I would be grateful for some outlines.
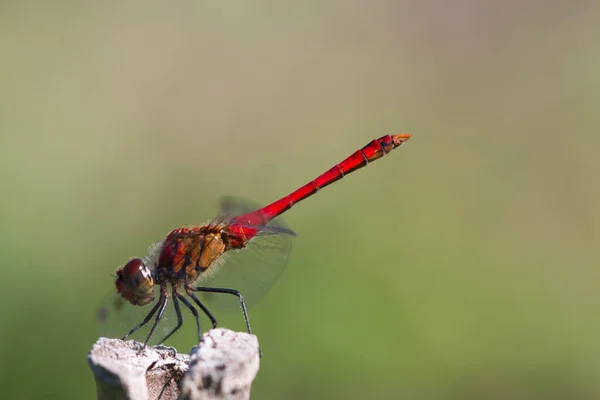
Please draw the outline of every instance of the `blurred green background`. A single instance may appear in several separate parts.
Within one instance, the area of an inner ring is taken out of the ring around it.
[[[354,398],[592,399],[600,397],[600,274],[597,261],[600,238],[600,79],[600,7],[597,2],[519,1],[349,1],[293,3],[232,1],[4,2],[0,5],[0,171],[1,185],[0,374],[3,398],[94,398],[96,389],[85,358],[97,335],[93,310],[112,287],[111,273],[131,256],[145,255],[146,247],[173,228],[214,218],[219,197],[231,194],[266,203],[290,192],[378,136],[409,131],[414,137],[405,147],[319,193],[286,214],[286,222],[298,233],[286,274],[249,314],[265,355],[252,392],[256,399]],[[183,333],[171,343],[187,353],[193,341]],[[242,330],[240,315],[220,317],[226,325]]]

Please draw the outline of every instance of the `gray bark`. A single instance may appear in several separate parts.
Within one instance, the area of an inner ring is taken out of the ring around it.
[[[259,350],[256,336],[220,328],[207,332],[204,336],[204,342],[192,349],[190,355],[177,353],[174,348],[162,346],[148,347],[142,350],[142,343],[115,339],[99,338],[87,357],[96,381],[98,399],[149,400],[159,399],[163,400],[180,399],[190,400],[209,399],[249,399],[251,385],[258,371],[259,365]]]

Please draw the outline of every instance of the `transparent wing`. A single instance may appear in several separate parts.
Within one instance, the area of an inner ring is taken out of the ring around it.
[[[225,288],[238,290],[244,297],[247,306],[250,307],[261,299],[281,276],[287,266],[291,250],[292,239],[295,235],[279,217],[264,226],[254,227],[260,229],[259,234],[250,240],[246,248],[239,250],[231,250],[224,254],[216,269],[203,280],[198,279],[196,286],[205,286],[217,288]],[[226,196],[221,202],[221,212],[216,221],[222,223],[226,223],[234,217],[259,209],[260,207],[247,201]],[[239,303],[234,296],[218,293],[199,293],[200,299],[212,309],[221,310],[239,310]]]

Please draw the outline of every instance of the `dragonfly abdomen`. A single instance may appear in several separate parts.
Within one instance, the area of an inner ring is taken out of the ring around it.
[[[236,217],[235,220],[247,224],[258,226],[265,225],[270,221],[288,210],[295,204],[309,197],[328,185],[342,178],[346,175],[365,166],[370,162],[378,159],[385,155],[395,148],[399,147],[405,142],[411,138],[411,134],[399,134],[397,135],[388,135],[374,140],[313,180],[286,196],[258,210]],[[245,234],[248,240],[254,235]]]

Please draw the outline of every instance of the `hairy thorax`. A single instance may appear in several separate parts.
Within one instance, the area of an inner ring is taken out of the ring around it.
[[[162,244],[155,271],[158,285],[167,281],[175,286],[192,284],[202,274],[212,267],[229,247],[228,235],[218,226],[204,226],[200,227],[181,228],[171,232]]]

